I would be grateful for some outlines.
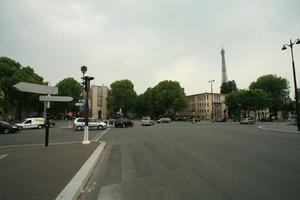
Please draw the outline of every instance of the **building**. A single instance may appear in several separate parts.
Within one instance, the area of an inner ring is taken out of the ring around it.
[[[89,94],[90,100],[90,112],[93,118],[104,119],[106,119],[108,114],[107,99],[109,87],[102,85],[103,86],[92,85],[90,91],[90,96]]]
[[[212,119],[217,120],[221,120],[225,118],[226,117],[225,96],[224,94],[216,93],[210,94],[212,93],[203,93],[199,94],[196,94],[187,96],[188,102],[188,108],[181,113],[182,115],[190,117],[198,117],[202,119],[203,120],[210,120]]]

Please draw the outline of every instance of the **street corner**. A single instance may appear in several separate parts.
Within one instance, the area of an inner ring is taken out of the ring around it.
[[[100,145],[102,150],[106,144],[102,142],[93,142],[89,145],[82,145],[80,142],[76,143],[51,144],[47,147],[40,145],[27,146],[9,147],[0,149],[0,153],[1,157],[0,161],[1,165],[0,178],[0,192],[3,199],[25,199],[29,197],[36,199],[55,199],[57,196],[80,170],[85,166],[85,171],[92,171],[94,163],[98,160],[94,158],[89,162],[88,166],[85,164],[94,154]],[[15,188],[18,188],[17,192],[15,192]]]

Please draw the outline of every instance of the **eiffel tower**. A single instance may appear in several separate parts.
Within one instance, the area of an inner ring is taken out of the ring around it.
[[[228,82],[227,74],[226,70],[225,57],[225,52],[223,48],[223,45],[222,48],[221,52],[222,60],[222,82]]]

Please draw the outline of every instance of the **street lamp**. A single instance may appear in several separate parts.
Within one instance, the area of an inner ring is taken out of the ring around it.
[[[290,38],[290,43],[288,44],[284,44],[282,48],[282,50],[286,50],[288,46],[289,48],[290,46],[291,52],[292,61],[293,75],[294,80],[295,94],[295,102],[296,106],[297,122],[297,130],[300,131],[300,117],[299,108],[298,95],[298,91],[296,77],[295,67],[293,51],[293,45],[296,44],[300,44],[300,40],[299,38],[294,41],[293,43],[291,39]]]
[[[86,95],[84,109],[84,119],[85,123],[84,134],[84,138],[82,142],[82,144],[90,144],[89,137],[88,119],[88,114],[89,110],[88,99],[89,95],[88,95],[90,88],[90,81],[94,79],[94,77],[85,76],[86,71],[87,73],[87,68],[86,66],[82,66],[81,69],[82,74],[83,72],[83,78],[82,76],[84,88]]]
[[[211,85],[211,105],[212,103],[211,110],[211,117],[212,123],[214,118],[213,105],[213,82],[215,82],[215,80],[210,80],[208,81]]]

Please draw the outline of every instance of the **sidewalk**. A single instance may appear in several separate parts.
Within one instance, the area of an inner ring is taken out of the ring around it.
[[[81,143],[58,145],[51,145],[46,148],[42,146],[21,147],[0,149],[0,155],[6,155],[0,161],[0,199],[30,199],[32,200],[55,199],[80,169],[101,143],[95,142],[88,145],[82,145]]]
[[[297,126],[293,125],[286,125],[286,123],[282,122],[273,122],[269,123],[260,123],[262,124],[257,123],[258,127],[259,128],[265,130],[277,132],[287,133],[294,134],[300,134],[300,132],[297,131]]]

